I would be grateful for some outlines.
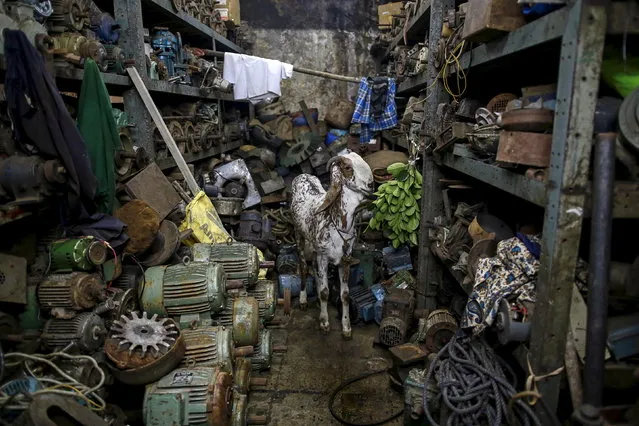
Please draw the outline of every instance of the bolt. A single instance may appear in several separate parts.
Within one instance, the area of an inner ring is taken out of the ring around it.
[[[257,387],[266,386],[268,383],[268,379],[266,378],[251,378],[250,383],[251,388],[253,387]]]
[[[268,424],[267,417],[264,415],[251,415],[247,416],[247,424],[250,425],[266,425]]]
[[[274,345],[272,349],[274,353],[284,353],[288,351],[287,345]]]

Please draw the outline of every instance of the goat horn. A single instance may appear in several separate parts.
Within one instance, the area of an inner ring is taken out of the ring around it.
[[[331,158],[330,158],[326,165],[326,171],[329,172],[330,172],[331,169],[334,162],[339,160],[340,158],[340,156],[335,156]]]

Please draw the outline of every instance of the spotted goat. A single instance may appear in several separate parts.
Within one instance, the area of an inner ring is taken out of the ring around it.
[[[342,335],[349,340],[352,336],[349,314],[349,290],[348,286],[350,266],[353,262],[351,255],[356,236],[355,219],[358,209],[368,199],[373,199],[374,183],[372,171],[366,162],[355,152],[344,155],[331,158],[327,164],[327,170],[330,174],[330,189],[325,191],[317,177],[307,174],[300,175],[295,178],[292,185],[291,211],[296,233],[296,241],[300,259],[302,282],[300,297],[300,306],[303,310],[307,306],[306,281],[309,271],[309,261],[311,261],[320,301],[320,329],[325,333],[330,330],[327,307],[329,297],[328,274],[328,265],[332,264],[338,267],[340,283],[340,295],[342,306]]]

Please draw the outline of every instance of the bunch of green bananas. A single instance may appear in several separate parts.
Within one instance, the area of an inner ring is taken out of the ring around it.
[[[377,199],[373,202],[375,206],[373,218],[369,221],[369,228],[373,230],[381,230],[387,232],[394,248],[398,248],[404,244],[417,245],[417,233],[419,229],[420,217],[420,208],[419,201],[421,197],[422,181],[422,175],[412,164],[394,163],[387,168],[393,179],[381,185],[376,193]]]

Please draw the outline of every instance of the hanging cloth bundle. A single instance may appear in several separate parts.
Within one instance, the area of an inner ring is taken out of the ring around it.
[[[85,71],[80,95],[77,121],[79,129],[86,143],[92,166],[98,180],[98,187],[96,195],[96,200],[98,211],[109,214],[112,212],[115,198],[115,189],[116,185],[114,156],[115,152],[121,145],[118,131],[113,114],[109,95],[97,65],[93,60],[87,59],[85,63]]]

